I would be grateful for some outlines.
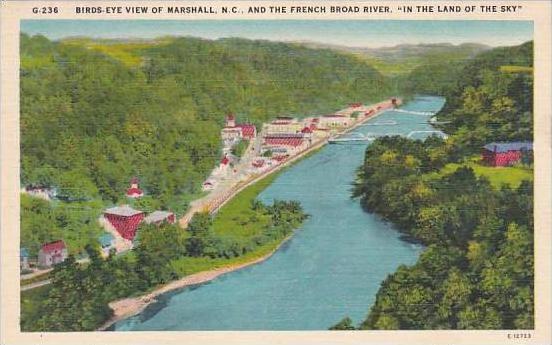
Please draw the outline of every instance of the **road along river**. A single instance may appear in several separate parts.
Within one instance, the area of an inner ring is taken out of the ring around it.
[[[310,217],[274,255],[262,263],[223,275],[208,283],[171,292],[158,297],[158,302],[147,307],[142,313],[116,323],[111,329],[116,331],[207,330],[325,330],[345,316],[350,316],[357,324],[365,318],[382,281],[401,264],[414,264],[422,248],[401,240],[393,226],[362,210],[358,200],[351,199],[351,185],[357,169],[363,162],[365,149],[369,142],[365,140],[352,140],[328,145],[284,171],[258,198],[269,204],[274,199],[299,200]],[[444,105],[444,99],[437,97],[418,97],[401,107],[401,111],[389,111],[369,121],[343,137],[363,138],[399,134],[416,139],[431,135],[432,128],[428,122],[430,116]]]

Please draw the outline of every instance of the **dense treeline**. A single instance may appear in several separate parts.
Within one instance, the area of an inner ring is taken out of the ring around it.
[[[532,181],[523,181],[516,189],[504,184],[501,188],[493,188],[486,177],[476,175],[470,167],[461,165],[450,173],[442,169],[447,163],[467,160],[487,142],[505,140],[532,140],[532,75],[519,66],[532,66],[532,41],[517,47],[498,48],[482,53],[462,66],[459,74],[447,80],[437,79],[434,91],[447,96],[447,104],[439,114],[439,120],[448,122],[442,126],[451,136],[445,141],[431,136],[423,142],[397,137],[380,138],[367,148],[365,158],[354,193],[367,211],[376,213],[395,224],[405,237],[427,246],[414,266],[402,266],[382,283],[368,317],[358,328],[365,329],[532,329],[534,324],[533,188]],[[355,329],[350,319],[345,318],[331,329]],[[517,68],[500,68],[513,65]]]
[[[183,231],[176,225],[164,224],[160,226],[150,225],[141,225],[138,233],[137,244],[130,254],[115,256],[113,252],[105,260],[100,256],[96,248],[90,245],[86,246],[86,251],[90,261],[87,265],[78,264],[72,254],[65,262],[56,266],[51,274],[52,283],[47,293],[30,303],[24,304],[21,326],[24,331],[77,331],[94,330],[112,316],[112,310],[108,307],[108,302],[121,298],[143,293],[157,286],[179,278],[181,275],[175,266],[175,261],[185,257],[196,258],[200,257],[228,259],[241,256],[270,241],[279,241],[286,237],[305,220],[307,216],[298,202],[292,201],[275,201],[273,205],[266,205],[257,201],[251,205],[251,209],[260,217],[267,216],[270,221],[259,236],[251,239],[249,245],[245,246],[231,238],[221,238],[213,233],[211,216],[206,213],[196,214],[190,222],[187,231]]]
[[[20,227],[20,241],[29,252],[32,257],[36,257],[42,244],[61,239],[63,238],[71,254],[78,254],[83,252],[87,244],[97,244],[97,239],[103,232],[97,220],[101,207],[101,202],[94,201],[65,203],[54,203],[41,199],[22,194],[21,196]]]
[[[367,149],[365,162],[362,172],[362,182],[357,185],[356,193],[361,196],[361,203],[368,211],[378,213],[385,219],[393,222],[407,236],[428,246],[416,264],[410,267],[402,266],[383,282],[367,320],[360,327],[364,329],[529,329],[533,326],[533,231],[532,184],[526,180],[515,190],[505,186],[499,190],[493,189],[485,177],[477,177],[470,168],[460,168],[452,173],[444,175],[430,172],[439,168],[437,163],[423,161],[434,155],[438,140],[433,138],[421,143],[397,137],[379,139]]]
[[[185,208],[186,196],[200,191],[201,182],[215,165],[220,153],[219,129],[227,112],[235,112],[243,120],[258,124],[277,115],[290,114],[302,116],[335,110],[353,101],[371,101],[389,95],[389,89],[383,77],[371,67],[352,57],[325,50],[316,50],[279,43],[233,39],[214,41],[191,38],[178,38],[144,46],[134,51],[142,60],[141,64],[129,66],[110,55],[74,42],[53,42],[41,36],[28,37],[24,33],[21,37],[21,117],[22,183],[55,187],[60,195],[73,200],[100,198],[109,202],[125,200],[124,192],[131,176],[138,176],[146,193],[159,201],[161,207],[179,210]]]
[[[173,38],[138,44],[110,41],[79,39],[56,42],[43,37],[21,34],[21,184],[54,188],[57,192],[57,200],[49,206],[27,207],[30,201],[22,200],[22,247],[30,247],[33,256],[43,242],[64,238],[72,253],[83,252],[85,244],[97,241],[98,229],[90,218],[99,217],[102,207],[118,203],[129,203],[136,208],[149,212],[159,209],[169,209],[179,214],[185,210],[189,202],[201,192],[201,184],[220,158],[221,143],[219,133],[226,113],[235,112],[240,120],[259,124],[277,115],[293,114],[303,116],[336,110],[353,101],[373,101],[389,95],[389,88],[382,76],[372,68],[355,58],[326,50],[317,50],[279,43],[233,39],[213,41],[191,38]],[[136,201],[128,200],[124,194],[133,175],[138,177],[146,196]],[[70,210],[75,214],[63,216],[69,218],[71,231],[63,229],[65,221],[53,220],[55,214]],[[244,148],[245,142],[234,151],[239,155]]]
[[[483,144],[494,141],[533,140],[533,77],[531,68],[533,64],[533,41],[518,46],[496,48],[479,54],[473,58],[465,61],[422,66],[412,72],[407,78],[405,91],[411,92],[435,94],[445,96],[447,101],[445,106],[438,116],[438,120],[444,122],[439,126],[451,136],[448,146],[454,147],[454,157],[459,160],[467,153],[478,153]]]

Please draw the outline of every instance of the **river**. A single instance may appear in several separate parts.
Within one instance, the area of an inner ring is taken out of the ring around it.
[[[362,164],[367,141],[331,144],[286,170],[258,197],[268,204],[274,199],[299,201],[310,216],[292,238],[271,257],[263,263],[224,275],[206,284],[166,294],[140,314],[117,323],[111,328],[117,331],[206,330],[324,330],[348,315],[356,323],[361,322],[366,316],[382,281],[401,264],[414,264],[422,248],[402,240],[393,226],[362,210],[358,200],[351,199],[351,184],[355,177],[355,171]],[[417,97],[400,108],[414,113],[389,111],[369,121],[347,136],[396,134],[419,138],[429,135],[432,128],[427,122],[430,116],[415,112],[436,112],[444,105],[443,97]]]

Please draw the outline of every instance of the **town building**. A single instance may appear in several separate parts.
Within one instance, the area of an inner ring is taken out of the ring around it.
[[[164,223],[170,224],[174,224],[176,220],[175,218],[175,214],[171,212],[167,211],[156,210],[147,216],[143,221],[147,224],[151,224],[160,225]]]
[[[291,134],[298,133],[303,127],[302,123],[298,122],[296,119],[289,117],[277,117],[276,119],[269,123],[265,125],[265,131],[267,135],[276,134],[280,134],[284,133],[287,134]]]
[[[305,142],[303,133],[285,134],[287,133],[274,133],[266,136],[262,139],[264,139],[263,145],[269,147],[281,147],[285,148],[287,152],[299,150]]]
[[[111,249],[114,248],[114,237],[112,234],[108,233],[103,233],[98,239],[98,240],[100,244],[101,251],[104,256],[108,256],[110,252]]]
[[[230,161],[229,156],[225,154],[223,158],[221,160],[218,167],[213,171],[213,176],[216,177],[223,177],[227,175],[229,173],[230,169]]]
[[[321,117],[320,116],[320,121],[319,123],[321,127],[330,128],[337,128],[346,127],[350,125],[351,120],[348,116],[336,114],[332,114],[328,115],[325,115]]]
[[[139,188],[139,181],[137,177],[133,177],[130,182],[130,188],[127,189],[127,194],[126,192],[127,197],[132,198],[139,198],[143,196],[144,195],[143,191]]]
[[[49,201],[55,197],[55,191],[49,188],[42,186],[33,185],[29,185],[24,188],[23,188],[22,192],[31,196]]]
[[[28,270],[30,269],[29,260],[29,253],[27,249],[28,248],[20,248],[20,267],[21,271]]]
[[[240,128],[241,132],[241,138],[244,139],[251,140],[255,138],[256,136],[256,129],[255,125],[251,124],[238,124],[236,127]]]
[[[226,118],[226,123],[225,127],[221,131],[221,136],[223,141],[231,143],[238,141],[240,139],[245,139],[250,140],[256,137],[256,129],[255,125],[251,124],[237,124],[235,119],[235,115],[229,114]]]
[[[532,156],[533,146],[532,142],[493,142],[483,146],[482,159],[485,164],[492,166],[509,166],[522,161],[524,155],[529,158]],[[528,160],[532,162],[532,159]]]
[[[39,251],[38,256],[38,262],[39,266],[44,267],[50,267],[54,265],[58,264],[64,261],[68,257],[68,252],[65,243],[61,240],[56,241],[44,244]]]
[[[313,132],[313,128],[310,126],[305,126],[301,131],[302,134],[305,139],[311,139]]]
[[[203,183],[202,188],[203,191],[210,191],[214,189],[216,185],[216,182],[210,178]]]
[[[123,238],[129,240],[133,240],[135,236],[137,229],[139,225],[143,220],[145,215],[142,211],[136,210],[127,205],[123,205],[107,209],[104,212],[104,216],[108,221]]]

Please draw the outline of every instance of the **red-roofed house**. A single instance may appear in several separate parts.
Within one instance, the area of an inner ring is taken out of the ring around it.
[[[307,139],[311,139],[313,131],[313,129],[309,126],[305,126],[301,131],[301,132],[304,136]]]
[[[43,245],[38,254],[38,260],[39,266],[44,267],[50,267],[54,265],[58,264],[62,262],[67,258],[68,254],[65,244],[62,240],[51,242]]]
[[[219,165],[215,170],[213,173],[215,176],[224,176],[228,174],[230,166],[230,160],[226,154],[221,160]]]
[[[237,127],[241,129],[241,137],[249,140],[255,138],[256,134],[256,129],[255,125],[249,124],[238,124]]]
[[[133,240],[135,236],[137,228],[144,218],[144,214],[142,211],[136,210],[127,205],[110,208],[104,211],[104,216],[109,222],[117,231],[122,237],[128,240]]]
[[[358,102],[353,103],[349,104],[349,107],[353,108],[357,108],[362,106],[362,103]]]
[[[139,181],[137,177],[133,177],[131,180],[130,184],[130,188],[127,189],[127,194],[126,192],[127,197],[132,198],[138,198],[143,196],[143,192],[139,187]]]
[[[256,135],[256,127],[251,124],[236,124],[235,117],[233,114],[228,114],[226,118],[226,126],[222,129],[221,134],[223,140],[233,140],[241,138],[249,139],[253,139]]]
[[[235,119],[235,115],[231,113],[226,116],[226,127],[234,127],[236,126]]]

